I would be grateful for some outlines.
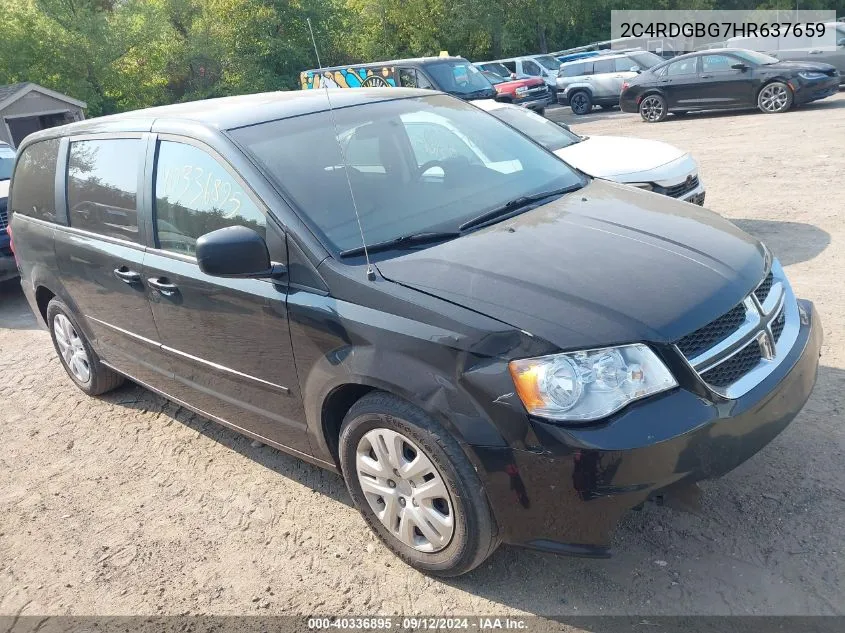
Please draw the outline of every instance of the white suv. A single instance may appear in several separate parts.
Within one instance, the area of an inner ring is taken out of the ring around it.
[[[664,61],[659,55],[645,51],[632,51],[621,53],[601,55],[561,64],[556,82],[558,103],[569,106],[574,114],[582,115],[590,112],[595,104],[608,109],[619,105],[619,98],[624,80],[633,78],[639,72]]]

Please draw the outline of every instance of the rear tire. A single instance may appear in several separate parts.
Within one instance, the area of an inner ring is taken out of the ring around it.
[[[759,109],[763,112],[769,114],[781,113],[789,110],[793,103],[794,97],[792,90],[787,84],[778,81],[774,81],[763,86],[758,94],[757,104]]]
[[[593,105],[591,96],[586,90],[578,90],[569,97],[569,104],[573,113],[577,115],[587,115],[592,109]]]
[[[125,382],[125,378],[103,365],[82,332],[76,320],[67,306],[59,298],[52,298],[47,307],[47,323],[53,343],[62,364],[69,376],[80,389],[92,397],[114,389]]]
[[[459,576],[477,567],[494,552],[499,543],[498,531],[482,485],[475,470],[455,439],[421,409],[391,394],[376,391],[369,393],[353,405],[345,417],[340,432],[339,453],[342,472],[354,503],[371,529],[389,549],[407,564],[423,572],[444,577]]]
[[[667,103],[664,97],[658,94],[649,94],[644,97],[640,103],[639,108],[640,115],[644,121],[650,123],[661,122],[667,117],[668,111]]]

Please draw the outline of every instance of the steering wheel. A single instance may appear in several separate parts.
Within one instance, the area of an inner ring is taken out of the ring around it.
[[[428,161],[419,167],[417,173],[417,180],[420,180],[426,172],[435,167],[439,167],[443,170],[445,175],[446,170],[445,167],[448,163],[446,160],[435,159]]]

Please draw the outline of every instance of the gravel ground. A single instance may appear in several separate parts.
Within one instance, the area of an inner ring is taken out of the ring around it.
[[[648,126],[636,116],[610,112],[580,119],[559,108],[549,114],[573,122],[580,134],[610,134],[661,139],[688,150],[700,161],[709,206],[768,243],[784,263],[799,296],[814,300],[822,314],[826,339],[818,386],[800,417],[766,449],[724,478],[703,484],[703,508],[697,515],[652,505],[627,517],[616,532],[617,557],[598,561],[557,557],[504,547],[472,574],[447,582],[431,579],[403,565],[376,542],[351,504],[340,478],[248,440],[131,385],[96,400],[82,395],[64,374],[45,331],[38,329],[17,287],[6,285],[0,298],[0,410],[4,433],[0,449],[0,614],[308,614],[432,614],[527,613],[570,615],[609,614],[845,614],[845,428],[845,345],[843,173],[845,93],[832,98],[783,115],[742,114],[690,116]]]

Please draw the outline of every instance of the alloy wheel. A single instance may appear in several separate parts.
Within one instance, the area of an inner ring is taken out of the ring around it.
[[[53,320],[53,330],[56,342],[63,360],[70,371],[81,383],[87,383],[90,379],[91,375],[90,362],[82,340],[67,317],[62,314],[57,314]]]
[[[663,103],[657,96],[648,96],[641,102],[640,110],[644,118],[649,121],[659,121],[663,114]]]
[[[582,93],[580,92],[575,94],[572,98],[570,105],[571,109],[577,114],[582,114],[586,113],[587,109],[587,97]]]
[[[779,112],[783,110],[788,102],[789,96],[786,87],[778,82],[764,87],[759,98],[761,108],[768,112]]]
[[[361,489],[372,511],[390,533],[405,545],[421,552],[437,552],[448,546],[455,531],[454,509],[448,488],[442,476],[428,456],[413,442],[405,436],[391,429],[377,428],[366,433],[359,441],[356,453],[356,472]]]

